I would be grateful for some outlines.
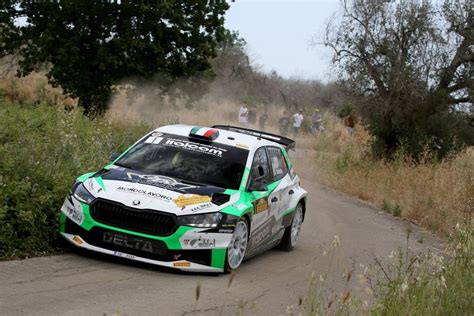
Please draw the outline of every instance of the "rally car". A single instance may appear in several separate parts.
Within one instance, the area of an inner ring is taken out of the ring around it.
[[[77,178],[61,209],[60,218],[60,234],[72,244],[78,247],[102,253],[147,263],[189,271],[208,272],[230,272],[238,268],[243,260],[278,245],[289,251],[295,247],[307,209],[306,192],[301,186],[288,155],[288,150],[295,146],[295,141],[280,136],[244,128],[218,125],[211,128],[182,125],[169,125],[157,129],[144,136],[123,153],[111,156],[111,163],[98,172],[85,174]]]

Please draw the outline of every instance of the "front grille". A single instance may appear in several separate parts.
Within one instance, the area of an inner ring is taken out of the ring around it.
[[[90,214],[95,221],[108,225],[133,231],[143,233],[159,236],[167,236],[173,234],[177,228],[175,216],[151,210],[141,210],[127,207],[119,203],[98,199],[91,205]]]
[[[212,261],[212,250],[170,250],[163,241],[136,236],[112,230],[108,230],[100,227],[94,227],[89,231],[85,230],[67,218],[65,225],[65,232],[74,235],[79,235],[88,243],[95,246],[107,249],[154,260],[158,260],[168,262],[180,260],[184,260],[210,266]]]

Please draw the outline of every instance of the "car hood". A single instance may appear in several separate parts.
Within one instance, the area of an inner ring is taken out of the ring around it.
[[[85,181],[84,186],[94,197],[114,201],[133,208],[140,209],[149,209],[171,213],[177,215],[187,215],[203,213],[216,212],[225,207],[238,201],[239,197],[238,193],[229,195],[228,201],[219,205],[213,202],[212,196],[224,194],[225,189],[213,186],[191,184],[171,177],[156,175],[151,175],[120,167],[114,166],[108,170],[101,171]]]

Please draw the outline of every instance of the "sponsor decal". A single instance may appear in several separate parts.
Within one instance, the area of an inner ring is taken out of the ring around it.
[[[199,211],[204,210],[213,206],[213,204],[209,202],[210,203],[206,203],[192,207],[189,211],[194,212],[195,212]]]
[[[142,184],[150,185],[154,186],[173,191],[183,192],[187,189],[196,188],[196,186],[179,182],[173,178],[164,176],[156,175],[146,175],[129,172],[127,172],[127,177],[134,182]]]
[[[215,247],[216,243],[216,239],[207,239],[199,237],[200,238],[192,239],[183,239],[183,242],[184,246],[194,248],[206,248]]]
[[[233,233],[236,225],[235,221],[231,221],[233,222],[229,222],[221,224],[220,229],[217,231],[220,233]]]
[[[156,192],[133,188],[120,186],[116,190],[120,192],[124,192],[142,195],[145,196],[162,200],[167,201],[171,201],[172,197],[167,196]],[[133,200],[133,205],[139,205],[141,201],[136,200],[134,202]]]
[[[91,180],[88,182],[88,188],[90,192],[95,192],[94,182]]]
[[[244,144],[237,144],[234,146],[244,149],[249,149],[249,146],[248,146]]]
[[[247,207],[246,204],[240,204],[236,206],[237,209],[241,211],[245,209]]]
[[[136,256],[128,254],[126,254],[116,251],[114,251],[113,254],[114,255],[116,256],[125,258],[130,259],[135,259],[136,257]]]
[[[153,253],[153,247],[151,241],[147,241],[139,238],[130,237],[125,235],[109,232],[104,232],[102,240],[106,243],[114,244],[115,245],[129,248],[148,252]]]
[[[177,255],[174,255],[173,259],[175,260],[179,260],[179,258],[183,255],[179,254],[175,254]]]
[[[181,195],[177,198],[173,200],[177,206],[183,208],[187,206],[205,203],[209,203],[211,201],[211,197],[210,196],[206,196],[194,194],[185,194]]]
[[[159,132],[153,132],[151,136],[154,137],[162,137],[163,135],[163,133]]]
[[[153,136],[148,137],[145,141],[145,143],[154,144],[159,144],[163,139],[163,137],[158,137],[151,135]]]
[[[72,239],[73,241],[79,245],[82,245],[84,242],[80,236],[74,235]]]
[[[232,233],[235,231],[232,229],[222,228],[217,231],[220,233]]]
[[[270,238],[272,233],[272,228],[274,225],[274,221],[273,216],[271,219],[266,222],[260,227],[255,230],[252,234],[250,240],[252,249],[253,248],[254,248]]]
[[[169,138],[162,144],[168,146],[198,152],[214,156],[221,157],[226,150],[225,149],[214,146],[191,142],[183,140],[180,140]]]
[[[220,226],[223,228],[229,228],[234,229],[236,224],[234,223],[225,223]]]
[[[173,267],[191,267],[191,263],[187,261],[181,261],[177,262],[173,262]]]
[[[66,213],[71,220],[78,224],[81,224],[84,218],[82,213],[77,211],[76,210],[75,208],[70,206],[66,206],[65,211],[66,209]]]
[[[261,198],[253,202],[254,206],[254,214],[257,214],[265,211],[268,210],[268,198],[264,197],[266,198]]]

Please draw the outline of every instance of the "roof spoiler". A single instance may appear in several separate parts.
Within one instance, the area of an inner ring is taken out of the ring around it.
[[[211,127],[213,128],[231,131],[249,135],[262,138],[263,139],[275,142],[280,144],[284,146],[288,150],[295,150],[296,142],[289,138],[278,135],[260,131],[246,128],[233,126],[229,125],[215,125]]]

